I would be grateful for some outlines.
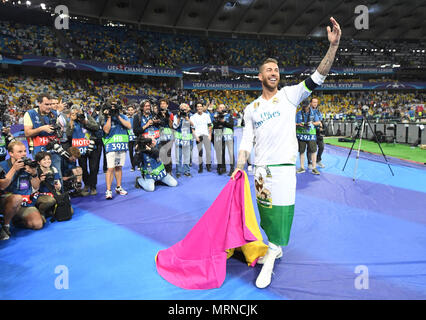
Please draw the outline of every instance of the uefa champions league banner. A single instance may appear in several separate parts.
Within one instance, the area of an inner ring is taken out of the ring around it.
[[[207,82],[183,81],[183,89],[202,90],[238,90],[251,91],[249,90],[261,91],[262,87],[260,82],[249,82],[251,83],[229,81],[217,82]]]
[[[170,77],[182,77],[182,72],[178,69],[172,69],[152,67],[134,66],[107,63],[103,62],[76,60],[66,59],[51,57],[43,57],[24,55],[21,60],[4,57],[0,59],[0,63],[13,64],[17,65],[42,67],[59,68],[71,70],[90,71],[110,73],[116,73],[138,75]]]
[[[353,82],[339,83],[326,81],[323,85],[317,88],[316,90],[335,90],[333,91],[342,90],[383,90],[426,89],[426,82]],[[256,82],[247,82],[249,83],[232,81],[216,82],[211,82],[203,81],[199,82],[191,81],[184,81],[183,83],[184,89],[201,90],[240,90],[251,91],[249,90],[261,91],[262,87],[260,81]],[[298,84],[293,82],[287,84],[289,85]]]
[[[241,74],[259,74],[258,67],[248,67],[228,66],[206,65],[182,65],[180,69],[184,72],[195,72],[199,73],[210,72],[215,72],[220,73],[225,76],[230,73]],[[392,68],[382,68],[350,67],[346,68],[342,67],[332,67],[330,73],[341,74],[391,74],[395,72]],[[311,67],[302,66],[298,67],[286,67],[280,68],[280,74],[293,75],[306,74],[310,74],[315,73],[316,67]]]
[[[346,82],[342,82],[338,83],[326,81],[320,86],[315,90],[403,90],[410,89],[408,90],[419,89],[426,89],[426,82]]]

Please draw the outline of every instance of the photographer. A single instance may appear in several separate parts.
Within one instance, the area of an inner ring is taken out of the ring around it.
[[[141,114],[137,114],[134,118],[133,123],[133,131],[136,136],[142,136],[145,138],[151,138],[158,139],[160,136],[159,126],[161,121],[157,115],[152,113],[152,106],[149,100],[144,100],[141,104]]]
[[[101,158],[104,153],[104,147],[102,139],[104,134],[100,121],[102,119],[101,110],[102,109],[100,105],[96,105],[96,106],[92,113],[92,117],[96,122],[98,126],[98,130],[94,132],[92,137],[95,142],[95,148],[91,155],[93,158],[93,172],[99,173],[100,164]],[[93,179],[93,183],[96,187],[97,183],[97,173]],[[91,189],[90,195],[96,195],[97,193],[96,189]],[[106,159],[105,155],[102,160],[104,161],[103,165],[105,169],[104,171],[106,172]]]
[[[325,168],[325,165],[321,163],[322,158],[322,154],[324,150],[324,138],[325,132],[323,122],[323,117],[318,107],[318,99],[316,98],[312,98],[310,102],[311,110],[317,115],[320,122],[319,126],[315,126],[316,132],[316,140],[318,151],[317,150],[316,160],[317,166],[321,168]],[[308,162],[308,169],[312,169],[311,154],[308,150],[307,154]]]
[[[51,190],[61,191],[62,188],[59,173],[56,168],[52,166],[51,157],[50,153],[42,151],[35,155],[34,160],[38,163],[37,173],[40,179],[40,186],[37,193],[34,196],[34,200],[36,200],[36,206],[42,214],[44,220],[52,215],[51,211],[55,207],[56,201],[51,192]]]
[[[3,122],[0,121],[0,161],[4,161],[6,159],[7,153],[7,148],[10,143],[14,141],[16,141],[14,136],[10,133],[10,129],[9,127],[5,127],[3,126]]]
[[[175,145],[176,163],[177,161],[176,170],[176,177],[179,178],[182,173],[186,176],[191,177],[189,164],[190,160],[190,144],[193,138],[191,132],[194,125],[189,116],[189,105],[185,103],[182,103],[177,114],[174,118],[173,127],[175,130]]]
[[[72,105],[70,115],[70,120],[67,125],[66,130],[66,134],[69,140],[71,140],[71,145],[78,148],[80,152],[80,157],[78,163],[82,170],[83,176],[84,188],[81,192],[82,197],[89,195],[89,188],[91,196],[97,194],[96,188],[97,182],[97,177],[99,165],[95,162],[97,161],[96,154],[92,154],[95,148],[95,140],[92,138],[99,129],[99,125],[90,115],[83,111],[81,107],[77,105]],[[89,164],[89,168],[90,172],[88,172],[88,162]]]
[[[214,146],[216,154],[217,160],[217,171],[219,175],[226,173],[225,152],[225,148],[227,148],[230,162],[230,170],[228,175],[231,176],[234,170],[234,154],[233,131],[234,121],[232,115],[226,112],[226,108],[224,104],[220,104],[217,109],[217,111],[214,115],[213,127],[214,137]]]
[[[61,166],[63,171],[62,172],[63,188],[65,192],[69,191],[71,197],[77,197],[82,196],[81,192],[82,182],[81,184],[83,172],[81,167],[77,166],[77,161],[80,157],[80,150],[76,147],[69,147],[68,149],[62,158],[62,162]]]
[[[32,156],[41,151],[46,151],[46,147],[50,141],[59,141],[62,135],[60,128],[57,124],[57,114],[55,110],[52,110],[52,98],[47,94],[41,94],[37,99],[38,107],[27,111],[24,116],[24,130]],[[55,166],[61,175],[61,156],[54,150],[50,150],[53,166]]]
[[[131,105],[127,108],[127,115],[132,128],[128,130],[129,140],[129,154],[131,165],[131,171],[134,173],[136,164],[135,165],[134,153],[135,141],[136,137],[133,131],[133,126],[135,112],[135,108]]]
[[[303,173],[306,171],[304,167],[304,156],[306,147],[311,154],[312,169],[312,173],[319,176],[320,172],[316,168],[316,153],[317,149],[316,138],[316,131],[315,126],[320,126],[320,121],[317,114],[310,108],[310,104],[305,104],[302,108],[296,115],[296,135],[298,140],[300,159],[300,167],[295,173]]]
[[[122,168],[125,163],[126,155],[128,148],[128,144],[129,138],[127,130],[131,129],[131,125],[126,115],[122,114],[122,104],[118,101],[111,104],[107,104],[103,110],[103,117],[102,126],[104,133],[103,141],[105,148],[107,164],[106,181],[107,188],[105,196],[107,200],[112,200],[112,193],[111,188],[113,179],[115,175],[117,185],[115,189],[116,193],[122,195],[127,195],[127,191],[123,189],[121,185],[122,181]]]
[[[166,172],[164,164],[161,161],[159,156],[160,150],[157,148],[156,139],[152,138],[145,138],[140,136],[137,141],[137,148],[138,152],[136,157],[140,159],[141,167],[141,171],[142,177],[138,177],[136,180],[136,187],[142,187],[145,191],[149,191],[151,192],[155,190],[155,182],[160,181],[164,183],[169,186],[174,187],[178,184],[175,178],[173,178],[170,174]]]
[[[160,137],[158,145],[158,149],[160,150],[160,160],[164,163],[165,167],[167,173],[171,174],[172,170],[172,158],[171,154],[173,142],[173,123],[174,117],[173,113],[168,111],[168,100],[164,99],[160,99],[159,103],[160,109],[158,114],[158,118],[160,119],[159,127],[160,131]]]
[[[4,214],[4,224],[1,231],[1,237],[4,241],[10,237],[10,220],[14,225],[35,230],[43,228],[44,221],[39,210],[32,199],[33,190],[38,190],[40,186],[40,179],[37,173],[37,163],[26,157],[26,146],[20,141],[13,141],[8,147],[9,159],[1,162],[0,166],[4,174],[3,178],[0,178],[0,188],[1,192],[0,201],[0,209]]]
[[[206,152],[206,165],[207,171],[211,172],[211,150],[212,128],[212,123],[210,117],[204,110],[203,104],[200,102],[196,104],[197,113],[193,115],[190,119],[194,124],[193,134],[197,143],[198,156],[199,162],[199,169],[198,173],[203,173],[203,145]]]

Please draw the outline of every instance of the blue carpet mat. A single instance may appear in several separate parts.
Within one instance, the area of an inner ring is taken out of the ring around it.
[[[261,290],[255,287],[254,282],[261,267],[250,268],[237,256],[228,260],[227,276],[222,287],[218,289],[189,291],[178,288],[168,283],[156,273],[154,258],[157,252],[172,245],[183,238],[212,203],[230,178],[212,173],[196,174],[197,164],[191,170],[193,178],[181,177],[176,188],[159,185],[153,194],[133,187],[138,172],[130,172],[128,165],[124,168],[123,185],[130,193],[126,196],[115,195],[112,201],[104,200],[105,184],[103,174],[99,174],[98,196],[73,199],[75,214],[72,221],[49,223],[41,230],[35,231],[12,228],[13,239],[0,242],[0,299],[207,299],[230,299],[426,299],[426,217],[423,212],[426,205],[426,168],[390,159],[395,177],[380,157],[365,155],[360,159],[356,180],[352,180],[355,158],[349,159],[346,169],[342,171],[348,150],[327,145],[323,158],[326,166],[318,177],[308,172],[298,175],[295,216],[289,245],[284,248],[284,257],[276,263],[272,283],[267,289]],[[364,289],[357,287],[361,275],[368,280],[368,288]],[[68,290],[58,286],[67,274],[68,278]],[[253,178],[249,176],[254,198]],[[360,265],[364,273],[356,273]]]

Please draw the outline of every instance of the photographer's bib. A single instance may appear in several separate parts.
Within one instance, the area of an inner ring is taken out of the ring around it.
[[[192,141],[193,137],[191,132],[190,127],[184,127],[186,128],[181,128],[181,132],[177,131],[175,131],[175,133],[176,145],[181,146],[189,146],[191,141]]]
[[[6,142],[5,138],[4,136],[0,136],[0,156],[5,156],[7,155]]]
[[[315,141],[316,139],[316,130],[315,126],[311,125],[308,126],[310,127],[302,127],[298,126],[296,129],[296,135],[299,140],[304,141]]]
[[[130,129],[128,130],[129,142],[132,142],[136,140],[136,135],[134,133],[133,129]]]
[[[233,139],[233,130],[229,128],[224,128],[223,131],[223,135],[224,141],[232,141]]]
[[[156,181],[158,181],[164,178],[167,174],[165,167],[163,163],[153,158],[146,154],[143,154],[143,161],[142,165],[141,172],[144,175],[145,179],[152,179]]]
[[[316,130],[315,126],[311,123],[312,124],[306,125],[306,124],[310,122],[315,122],[316,118],[316,116],[313,112],[311,109],[308,114],[302,111],[299,111],[296,116],[297,122],[298,123],[303,122],[306,126],[296,126],[296,135],[298,139],[298,140],[305,141],[315,141],[316,139]]]
[[[33,155],[41,151],[46,151],[46,145],[52,140],[56,139],[58,137],[44,131],[40,133],[39,132],[38,136],[27,138],[28,145],[33,148]],[[38,111],[38,109],[32,109],[27,111],[27,112],[30,117],[33,126],[32,129],[36,129],[47,124],[50,124],[53,118],[56,123],[57,115],[56,111],[51,110],[52,118],[47,115],[41,116]]]
[[[165,128],[160,128],[160,141],[168,141],[172,140],[173,134],[172,130],[171,128],[163,127]]]
[[[89,138],[90,136],[85,128],[83,128],[80,124],[76,123],[75,122],[74,129],[72,139],[72,146],[78,148],[80,152],[81,155],[85,155],[87,152],[90,142]]]
[[[160,131],[157,129],[152,128],[154,127],[150,127],[141,135],[145,138],[151,138],[158,139],[160,136]]]
[[[128,134],[116,134],[110,138],[104,138],[102,139],[105,146],[105,149],[106,153],[111,152],[126,151],[128,150],[128,146],[129,138]]]
[[[91,141],[85,138],[73,138],[72,141],[72,145],[73,147],[77,147],[79,150],[81,155],[85,155],[87,152],[88,147]]]

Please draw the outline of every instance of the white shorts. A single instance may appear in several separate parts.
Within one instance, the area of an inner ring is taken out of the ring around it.
[[[108,152],[106,155],[107,164],[107,168],[123,167],[125,163],[126,155],[126,151],[119,151],[117,152]]]

